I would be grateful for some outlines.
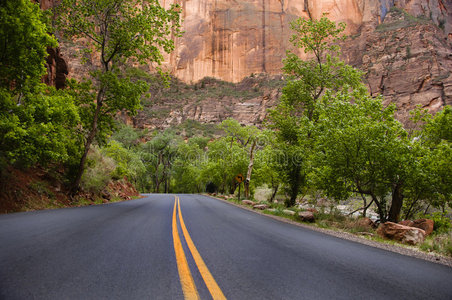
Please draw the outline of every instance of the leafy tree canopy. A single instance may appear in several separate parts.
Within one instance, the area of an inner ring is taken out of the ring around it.
[[[47,47],[53,47],[57,45],[55,38],[48,34],[49,28],[47,25],[48,19],[45,13],[40,9],[38,4],[35,4],[28,0],[5,0],[0,2],[0,87],[19,91],[27,86],[32,87],[39,82],[41,78],[46,72],[45,64],[45,60],[48,55],[47,51]]]

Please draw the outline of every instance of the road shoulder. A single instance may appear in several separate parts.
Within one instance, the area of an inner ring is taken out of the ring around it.
[[[289,219],[274,215],[264,213],[264,212],[223,199],[212,196],[211,195],[203,194],[204,196],[227,203],[234,206],[280,221],[304,228],[330,235],[339,238],[363,244],[369,246],[389,251],[403,255],[412,257],[435,263],[444,265],[452,268],[452,258],[451,258],[434,253],[428,253],[420,251],[412,247],[382,243],[346,232],[322,228],[294,221]]]

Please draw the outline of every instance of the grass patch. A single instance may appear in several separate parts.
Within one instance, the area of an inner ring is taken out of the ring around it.
[[[448,256],[452,257],[452,230],[447,233],[433,234],[427,237],[424,242],[418,247],[422,250],[426,252],[433,252],[442,254]]]

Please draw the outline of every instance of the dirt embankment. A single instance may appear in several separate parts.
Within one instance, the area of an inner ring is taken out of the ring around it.
[[[1,173],[0,179],[0,214],[6,213],[67,207],[105,203],[112,201],[118,201],[129,200],[140,195],[132,184],[125,179],[110,182],[100,194],[95,194],[88,192],[82,192],[76,196],[70,197],[62,170],[56,170],[48,171],[41,168],[33,168],[25,170],[16,169],[9,167]]]

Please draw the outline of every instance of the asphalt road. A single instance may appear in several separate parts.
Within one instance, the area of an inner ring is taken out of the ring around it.
[[[202,299],[219,298],[223,295],[230,299],[452,299],[452,268],[436,264],[337,238],[265,217],[211,198],[197,195],[180,195],[180,214],[173,195],[152,195],[144,199],[98,206],[0,215],[0,299],[183,299],[198,295]],[[179,253],[174,247],[180,244]],[[197,249],[199,257],[192,253]],[[205,265],[200,265],[199,256]],[[188,268],[184,268],[184,257]],[[194,288],[194,295],[188,292]]]

